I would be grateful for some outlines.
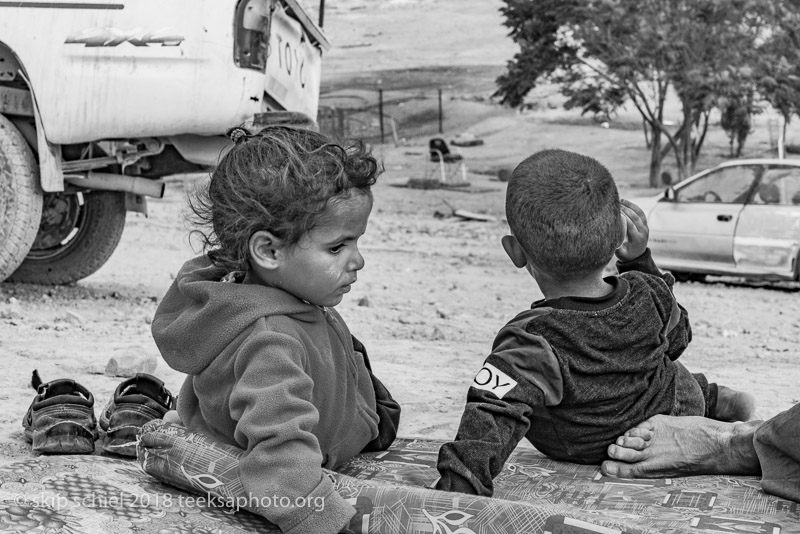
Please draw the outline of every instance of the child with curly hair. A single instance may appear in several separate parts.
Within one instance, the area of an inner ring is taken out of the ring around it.
[[[361,452],[384,450],[394,441],[401,409],[372,371],[366,351],[334,309],[355,282],[364,262],[357,243],[365,232],[373,203],[371,187],[383,169],[363,144],[340,146],[317,132],[287,127],[270,127],[255,135],[239,128],[230,135],[236,143],[217,165],[206,188],[190,203],[204,244],[204,255],[186,262],[158,307],[152,325],[152,334],[167,364],[188,375],[178,397],[178,416],[188,429],[245,450],[238,472],[246,495],[274,497],[274,506],[258,510],[286,533],[336,533],[346,526],[356,510],[334,490],[331,480],[323,474],[322,467],[332,469]],[[318,503],[324,498],[324,506],[278,506],[282,503]]]
[[[494,477],[500,473],[508,456],[524,437],[539,450],[555,459],[586,464],[600,464],[620,433],[654,415],[702,416],[724,421],[749,420],[756,407],[752,395],[709,382],[703,374],[693,374],[676,361],[690,343],[691,331],[687,313],[672,294],[673,276],[659,271],[647,247],[649,232],[645,215],[637,205],[620,199],[611,173],[593,158],[561,150],[540,151],[520,163],[510,176],[506,196],[506,213],[511,233],[501,241],[514,266],[528,270],[544,296],[498,331],[492,351],[469,387],[467,402],[455,440],[442,446],[438,458],[439,481],[436,489],[492,496]],[[619,276],[605,276],[604,269],[616,254]]]

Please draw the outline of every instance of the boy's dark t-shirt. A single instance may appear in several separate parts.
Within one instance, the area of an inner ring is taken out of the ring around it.
[[[676,367],[674,363],[692,338],[686,311],[678,304],[671,292],[672,276],[660,273],[648,251],[634,261],[617,264],[621,275],[604,279],[614,287],[609,295],[599,298],[568,297],[538,302],[510,322],[498,333],[491,353],[476,376],[468,392],[467,403],[455,441],[444,445],[439,452],[438,468],[442,475],[437,489],[492,495],[492,482],[519,441],[525,436],[540,451],[554,458],[579,463],[599,463],[606,457],[606,449],[622,432],[655,414],[670,414],[675,403]]]

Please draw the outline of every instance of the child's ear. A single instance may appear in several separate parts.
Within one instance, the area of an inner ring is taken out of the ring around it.
[[[248,243],[251,260],[257,265],[265,269],[273,270],[279,267],[283,257],[283,246],[282,241],[274,236],[271,232],[265,230],[261,230],[254,233],[250,238]]]
[[[528,260],[524,250],[516,238],[512,235],[506,235],[500,240],[504,249],[514,265],[518,268],[523,268],[528,264]]]

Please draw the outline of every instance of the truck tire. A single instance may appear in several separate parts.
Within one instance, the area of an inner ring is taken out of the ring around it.
[[[38,166],[31,149],[15,126],[4,116],[0,114],[0,282],[6,279],[23,261],[35,239],[41,216],[43,194],[40,187]]]
[[[11,275],[10,280],[17,282],[56,285],[73,283],[97,271],[110,257],[120,240],[125,224],[126,210],[124,193],[108,191],[91,191],[80,193],[49,193],[45,195],[41,222],[37,236],[27,256],[17,270]]]

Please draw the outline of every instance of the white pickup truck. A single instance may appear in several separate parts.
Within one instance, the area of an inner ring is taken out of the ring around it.
[[[145,198],[163,196],[163,176],[212,166],[228,143],[225,132],[236,125],[293,121],[315,126],[319,94],[322,54],[330,45],[321,29],[324,0],[320,0],[317,22],[297,0],[162,0],[0,1],[0,280],[46,284],[68,284],[92,274],[107,261],[120,240],[128,210],[146,212]]]

